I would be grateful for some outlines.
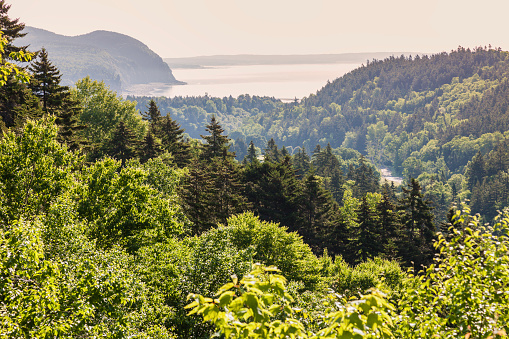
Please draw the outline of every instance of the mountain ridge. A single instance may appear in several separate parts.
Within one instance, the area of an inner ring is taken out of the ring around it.
[[[44,47],[48,52],[50,59],[60,70],[62,74],[62,84],[71,85],[83,77],[88,76],[95,80],[103,80],[112,90],[121,91],[132,85],[156,82],[172,84],[184,84],[174,78],[170,67],[160,57],[141,41],[124,34],[103,30],[99,30],[80,35],[72,36],[61,35],[44,29],[26,26],[25,31],[27,35],[19,40],[24,45],[30,45],[29,49],[33,51],[38,50]]]

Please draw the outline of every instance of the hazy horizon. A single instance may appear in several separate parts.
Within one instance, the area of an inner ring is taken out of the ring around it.
[[[164,58],[172,58],[219,55],[296,55],[389,52],[393,51],[431,53],[453,50],[459,46],[470,47],[490,45],[509,50],[509,37],[505,33],[505,14],[509,9],[509,2],[500,0],[486,0],[481,7],[477,1],[433,0],[424,3],[399,0],[380,1],[368,0],[362,2],[329,0],[299,1],[288,0],[247,2],[236,0],[217,0],[213,2],[204,0],[177,1],[145,0],[142,6],[133,0],[87,0],[76,2],[65,0],[6,0],[12,6],[8,16],[18,18],[27,25],[66,35],[78,35],[97,30],[107,30],[129,35],[141,41]]]

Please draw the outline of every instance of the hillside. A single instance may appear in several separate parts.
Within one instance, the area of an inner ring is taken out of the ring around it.
[[[119,91],[135,84],[142,84],[154,82],[177,84],[182,84],[176,80],[167,64],[163,62],[162,58],[152,51],[143,43],[126,35],[107,31],[95,31],[87,34],[76,36],[66,36],[53,33],[45,30],[27,26],[24,31],[29,34],[18,40],[21,45],[30,45],[30,50],[38,50],[44,46],[47,50],[51,60],[63,73],[63,83],[69,85],[88,75],[93,79],[102,80],[114,90]]]
[[[429,197],[436,205],[438,215],[444,218],[450,204],[472,198],[472,210],[493,218],[497,210],[509,203],[509,195],[495,193],[509,191],[509,182],[506,174],[509,169],[509,156],[506,139],[509,135],[509,101],[509,53],[498,49],[486,48],[466,49],[461,47],[454,51],[430,56],[393,57],[371,62],[327,84],[315,94],[310,95],[299,103],[283,103],[272,98],[251,97],[247,95],[236,98],[158,98],[157,102],[164,113],[169,113],[178,120],[192,137],[203,133],[206,121],[213,113],[238,144],[248,144],[252,139],[257,147],[265,149],[271,137],[279,146],[285,146],[290,150],[303,146],[310,152],[318,143],[323,147],[330,143],[332,148],[347,147],[359,151],[378,167],[388,167],[405,178],[418,177]],[[132,98],[137,100],[139,108],[143,110],[149,98]],[[477,157],[479,168],[473,168],[474,158],[479,151],[482,156]]]

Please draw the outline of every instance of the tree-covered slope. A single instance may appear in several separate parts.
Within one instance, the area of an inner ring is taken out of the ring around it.
[[[26,26],[25,30],[28,34],[19,40],[22,45],[30,45],[31,50],[37,50],[43,47],[47,49],[50,57],[64,75],[63,80],[65,84],[71,84],[87,76],[97,80],[102,80],[113,89],[120,90],[130,85],[135,84],[155,82],[168,83],[181,83],[176,80],[167,64],[160,57],[141,42],[126,35],[107,31],[95,31],[87,34],[76,36],[65,36],[53,33],[45,30]]]

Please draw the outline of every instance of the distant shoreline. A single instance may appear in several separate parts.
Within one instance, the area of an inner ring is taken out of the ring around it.
[[[210,67],[229,66],[266,65],[283,65],[306,64],[338,64],[365,63],[374,59],[381,60],[393,56],[398,57],[402,55],[409,56],[424,55],[429,53],[415,52],[374,52],[370,53],[354,53],[332,54],[289,55],[224,55],[202,56],[178,58],[162,58],[169,65],[171,69],[198,69]]]

